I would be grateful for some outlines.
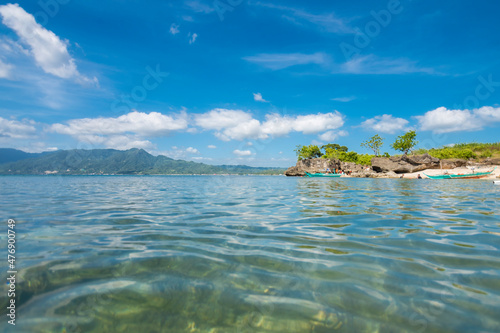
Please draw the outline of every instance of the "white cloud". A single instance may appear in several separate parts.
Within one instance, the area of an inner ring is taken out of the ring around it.
[[[392,115],[385,114],[380,116],[376,116],[365,121],[361,123],[361,127],[378,132],[392,134],[404,130],[408,124],[410,122],[406,119],[393,117]]]
[[[357,98],[354,96],[349,96],[347,97],[339,97],[330,99],[333,101],[341,102],[345,102],[343,103],[349,102],[354,100]]]
[[[207,148],[211,149],[215,149],[218,148],[214,145],[208,145]]]
[[[313,14],[301,9],[285,6],[277,5],[270,3],[257,2],[252,4],[281,11],[285,13],[282,17],[295,24],[300,25],[311,25],[320,27],[321,29],[331,33],[344,34],[354,33],[355,31],[348,25],[348,21],[337,17],[334,13],[317,14]]]
[[[245,150],[243,151],[239,150],[235,150],[232,152],[236,155],[241,157],[246,156],[251,156],[252,154],[253,153],[249,150]]]
[[[328,142],[332,142],[336,140],[339,137],[343,136],[347,136],[349,134],[345,131],[339,131],[337,132],[333,131],[329,131],[319,135],[319,139],[322,141]]]
[[[198,35],[197,33],[192,33],[194,34],[189,33],[188,35],[189,39],[189,44],[191,44],[195,43],[196,39],[197,39]]]
[[[253,93],[254,99],[256,101],[261,102],[268,103],[268,101],[264,99],[261,93]]]
[[[241,110],[234,110],[222,109],[218,108],[214,109],[207,113],[201,114],[195,116],[195,121],[196,125],[205,129],[218,130],[225,128],[237,126],[239,123],[248,121],[252,119],[252,115],[248,113]]]
[[[22,139],[33,138],[36,133],[35,123],[36,124],[33,120],[24,120],[20,121],[14,120],[10,120],[0,117],[0,138]]]
[[[197,148],[190,147],[186,148],[182,147],[172,146],[170,151],[153,151],[152,153],[156,155],[162,155],[167,156],[174,159],[191,160],[207,160],[209,159],[204,157],[198,156],[192,156],[195,155],[199,155],[200,153]]]
[[[433,69],[427,68],[419,67],[416,62],[405,59],[391,59],[379,58],[374,55],[369,55],[365,56],[360,56],[341,64],[339,69],[333,71],[336,72],[354,74],[398,74],[419,73],[436,74]]]
[[[305,134],[314,134],[326,131],[340,128],[344,123],[343,117],[339,112],[327,113],[322,113],[307,115],[301,115],[293,117],[274,114],[266,115],[266,120],[262,122],[254,118],[250,113],[240,110],[215,109],[207,113],[198,115],[195,118],[196,125],[208,130],[216,130],[215,136],[224,141],[234,140],[255,139],[266,139],[272,136],[283,136],[288,134],[293,131]]]
[[[267,135],[261,132],[261,123],[255,119],[251,119],[245,122],[242,122],[233,127],[226,128],[223,132],[216,133],[216,137],[224,141],[237,140],[244,140],[249,138],[256,139],[266,139]]]
[[[175,35],[179,33],[180,32],[179,27],[181,27],[177,24],[173,23],[172,24],[170,27],[170,28],[169,32],[173,35]]]
[[[91,79],[84,76],[79,73],[75,64],[75,60],[71,57],[67,49],[68,41],[64,41],[51,31],[46,29],[36,22],[33,16],[27,12],[17,4],[7,4],[0,7],[0,14],[3,18],[2,22],[8,27],[15,31],[19,37],[21,42],[30,47],[30,53],[33,57],[37,65],[45,72],[61,78],[67,79],[72,78],[82,82],[91,82],[97,84],[97,78]]]
[[[188,147],[186,150],[187,153],[194,154],[199,154],[200,152],[199,153],[198,149],[192,147]]]
[[[116,118],[89,118],[70,120],[67,125],[59,124],[54,124],[49,128],[53,132],[75,136],[98,134],[96,135],[114,135],[128,133],[132,133],[144,136],[156,136],[166,134],[172,131],[182,130],[187,128],[188,124],[185,113],[182,113],[176,117],[162,114],[157,112],[145,113],[134,111]]]
[[[478,109],[468,110],[450,110],[444,107],[441,107],[431,111],[426,112],[423,116],[416,116],[419,122],[421,130],[428,130],[437,133],[444,133],[464,131],[473,131],[480,130],[484,127],[500,121],[500,108],[486,106]]]
[[[6,79],[10,78],[10,72],[13,67],[12,65],[4,63],[0,58],[0,78],[4,78]]]
[[[185,4],[193,11],[197,13],[209,14],[213,12],[215,10],[214,7],[208,5],[199,1],[186,1]]]
[[[197,161],[213,161],[213,158],[206,157],[202,157],[199,156],[195,157],[191,157],[192,160]]]
[[[474,114],[487,123],[496,122],[500,122],[500,107],[496,107],[496,108],[490,106],[486,106],[481,108],[473,110]]]
[[[106,148],[121,150],[127,150],[132,148],[149,149],[155,148],[154,146],[150,141],[146,140],[142,140],[136,136],[122,135],[115,135],[105,138],[103,143]]]
[[[329,130],[340,128],[344,123],[343,116],[337,111],[331,113],[320,113],[313,115],[297,116],[294,126],[294,130],[306,134],[313,134]]]
[[[319,52],[312,54],[295,53],[283,54],[259,54],[254,56],[244,57],[243,59],[249,62],[254,63],[263,67],[273,70],[278,70],[298,65],[305,65],[310,64],[325,65],[329,63],[329,57],[324,53]]]

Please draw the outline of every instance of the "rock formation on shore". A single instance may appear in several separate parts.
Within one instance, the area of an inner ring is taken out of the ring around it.
[[[354,163],[348,162],[343,162],[336,159],[314,158],[310,159],[299,160],[296,165],[287,169],[285,173],[286,176],[304,176],[306,172],[312,173],[321,172],[325,172],[326,169],[335,170],[352,171],[353,173],[357,172],[361,172],[363,170],[363,166]]]
[[[396,156],[388,158],[382,157],[374,157],[371,162],[373,170],[377,172],[387,172],[391,171],[397,173],[411,173],[421,171],[427,169],[431,169],[440,168],[440,159],[431,156],[427,154],[422,155],[418,155],[412,156],[405,155],[401,156]]]
[[[312,173],[323,172],[327,169],[334,170],[350,171],[353,177],[388,178],[399,177],[398,174],[418,172],[427,169],[452,169],[465,166],[470,164],[467,160],[459,159],[445,159],[441,160],[433,157],[427,154],[422,155],[415,155],[411,156],[407,155],[390,157],[391,158],[381,157],[374,157],[372,160],[372,166],[363,166],[349,162],[345,162],[335,159],[330,159],[318,158],[301,160],[297,162],[296,166],[290,167],[285,173],[286,176],[304,176],[306,172]],[[500,164],[500,160],[495,159],[487,160],[482,163],[488,165]]]

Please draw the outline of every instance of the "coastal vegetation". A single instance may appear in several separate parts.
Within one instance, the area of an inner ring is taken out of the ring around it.
[[[500,158],[500,142],[495,143],[462,143],[443,147],[439,148],[427,149],[419,149],[414,152],[417,154],[424,154],[426,153],[434,157],[442,159],[451,159],[455,158],[464,159],[473,159],[496,158]]]
[[[295,151],[299,160],[314,158],[337,159],[344,162],[351,162],[362,165],[371,165],[371,159],[376,155],[360,154],[353,151],[349,152],[348,148],[345,146],[341,146],[337,144],[328,144],[321,147],[321,148],[316,145],[301,146],[301,145],[296,147]]]
[[[439,148],[414,150],[418,143],[416,139],[417,135],[416,131],[411,130],[397,137],[395,142],[390,145],[394,150],[399,151],[405,155],[411,153],[419,155],[428,154],[433,157],[441,159],[463,159],[467,160],[471,159],[500,158],[500,142],[496,143],[463,143],[446,146]],[[367,148],[372,150],[374,154],[359,154],[354,151],[349,151],[348,147],[333,143],[326,144],[320,147],[316,145],[308,145],[306,146],[298,145],[295,150],[299,161],[301,160],[315,158],[336,159],[345,162],[351,162],[362,165],[371,165],[371,158],[380,156],[391,157],[386,151],[382,156],[380,152],[385,140],[377,134],[367,140],[361,143],[361,147]]]

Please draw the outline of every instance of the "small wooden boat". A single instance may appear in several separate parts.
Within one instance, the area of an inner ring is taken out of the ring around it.
[[[493,172],[496,168],[491,171],[487,172],[483,172],[466,174],[445,174],[433,176],[428,175],[424,173],[424,175],[431,179],[477,179],[484,178],[492,174]]]
[[[323,173],[316,173],[312,174],[312,173],[305,172],[306,176],[309,177],[331,177],[335,178],[336,177],[340,177],[341,175],[341,174]]]

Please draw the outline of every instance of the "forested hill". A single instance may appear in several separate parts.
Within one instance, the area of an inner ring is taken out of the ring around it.
[[[0,160],[12,160],[12,156],[17,156],[15,162],[0,163],[0,174],[9,174],[30,175],[55,173],[60,174],[111,174],[132,175],[165,174],[275,174],[283,173],[283,169],[263,168],[256,168],[242,165],[234,166],[216,166],[181,160],[177,160],[164,156],[154,156],[141,149],[132,149],[124,151],[109,149],[79,150],[63,150],[33,155],[20,151],[16,154],[12,150],[0,149]]]

